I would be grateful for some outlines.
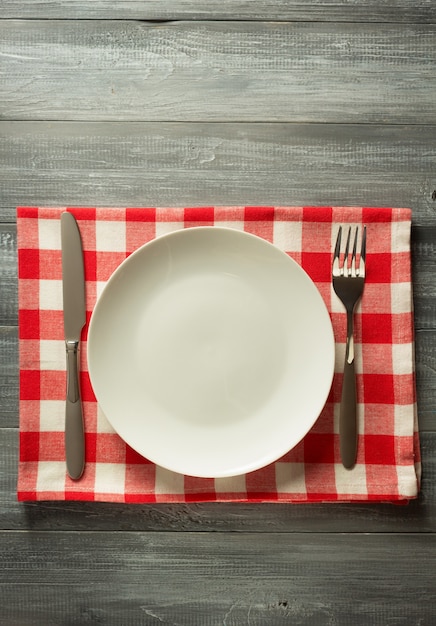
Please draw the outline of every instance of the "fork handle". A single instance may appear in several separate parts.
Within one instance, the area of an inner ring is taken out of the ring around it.
[[[340,438],[340,449],[341,459],[344,466],[349,469],[355,465],[357,453],[357,416],[356,405],[357,401],[354,353],[350,359],[349,350],[349,344],[347,341],[347,347],[344,368],[342,391],[340,410],[340,422],[339,426]]]

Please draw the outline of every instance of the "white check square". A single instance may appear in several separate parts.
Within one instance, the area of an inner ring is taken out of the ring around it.
[[[304,463],[287,463],[277,462],[275,467],[277,492],[282,493],[293,493],[306,494],[307,492],[305,480],[305,467]]]
[[[41,250],[57,250],[61,249],[61,235],[60,220],[56,219],[39,219],[38,224],[38,228],[39,246]]]
[[[95,470],[95,483],[94,487],[96,493],[123,494],[125,490],[125,473],[126,467],[124,464],[108,463],[96,463]]]
[[[51,280],[39,279],[39,307],[41,310],[60,311],[64,310],[63,309],[62,280]]]
[[[64,432],[65,428],[65,402],[58,400],[40,400],[40,432]]]
[[[300,253],[302,250],[302,230],[303,226],[302,222],[286,222],[278,221],[273,223],[273,241],[276,246],[282,250],[288,252],[295,252]]]
[[[156,222],[156,238],[170,233],[179,230],[183,229],[183,223],[179,222]]]
[[[367,489],[365,465],[361,464],[356,464],[351,472],[340,463],[335,463],[335,482],[338,495],[358,495],[367,496]]]
[[[413,309],[412,295],[411,288],[410,284],[406,283],[391,283],[391,313],[393,314],[410,313]]]
[[[246,495],[246,481],[244,475],[230,477],[220,478],[215,479],[215,490],[217,494],[222,493],[236,493]]]
[[[106,221],[100,220],[96,222],[96,247],[97,251],[125,252],[126,248],[126,223],[119,221]]]
[[[40,366],[41,370],[52,370],[61,371],[66,368],[66,357],[65,342],[62,340],[40,340]]]
[[[38,464],[38,472],[36,486],[37,492],[63,492],[65,489],[65,477],[66,475],[65,462],[49,461],[40,461]]]
[[[414,426],[413,422],[410,417],[414,412],[414,405],[395,405],[394,410],[394,435],[399,437],[402,436],[408,437],[412,437],[414,433]]]
[[[392,357],[393,373],[396,375],[405,375],[413,373],[413,345],[410,343],[403,344],[392,344]]]
[[[413,466],[405,466],[399,465],[395,468],[397,469],[398,483],[400,493],[405,497],[415,497],[417,490],[417,471],[419,472],[419,466],[416,470]]]
[[[392,222],[391,227],[391,247],[392,251],[397,252],[401,252],[410,253],[410,236],[411,232],[410,223],[404,222]]]
[[[184,476],[156,465],[155,488],[156,494],[184,494]]]

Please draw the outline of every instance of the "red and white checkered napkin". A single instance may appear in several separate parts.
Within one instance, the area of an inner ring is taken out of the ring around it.
[[[18,208],[20,391],[20,444],[18,500],[91,500],[127,502],[256,501],[304,502],[325,501],[404,501],[416,497],[419,489],[420,459],[415,399],[413,318],[411,285],[410,242],[411,211],[407,209],[364,208],[264,207],[147,208],[122,209],[68,208],[77,217],[84,247],[88,320],[100,291],[116,267],[134,250],[153,238],[178,229],[201,225],[230,227],[259,235],[288,253],[306,270],[317,286],[330,312],[336,339],[336,371],[328,402],[313,428],[299,445],[274,464],[243,476],[221,479],[198,479],[170,472],[140,457],[115,434],[97,405],[89,380],[86,357],[87,327],[83,332],[81,376],[86,434],[86,468],[82,480],[74,482],[66,476],[64,449],[65,350],[63,338],[60,231],[59,217],[64,208]],[[355,323],[359,408],[358,462],[352,471],[342,468],[339,452],[338,415],[346,330],[345,311],[331,287],[332,252],[339,224],[367,224],[367,278],[363,297],[357,310]]]

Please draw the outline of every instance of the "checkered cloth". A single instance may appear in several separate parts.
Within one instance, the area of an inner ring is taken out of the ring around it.
[[[329,501],[406,501],[418,495],[420,474],[420,459],[415,397],[413,315],[411,285],[410,240],[411,211],[407,209],[366,208],[262,207],[155,208],[68,208],[78,220],[84,248],[88,321],[101,289],[118,265],[134,250],[157,236],[196,225],[225,226],[257,234],[285,251],[303,267],[317,285],[331,315],[336,341],[336,365],[332,388],[323,412],[307,436],[280,460],[260,470],[232,478],[201,479],[170,472],[139,456],[114,432],[99,408],[89,381],[86,354],[87,325],[82,334],[81,378],[86,436],[86,469],[81,481],[72,481],[66,474],[64,448],[65,351],[63,333],[60,215],[65,208],[17,208],[19,275],[20,416],[18,500],[92,500],[125,502],[254,501],[306,502]],[[339,224],[367,224],[367,276],[364,295],[357,309],[355,323],[359,431],[358,460],[354,470],[345,470],[340,462],[338,420],[346,331],[345,312],[331,285],[332,252]]]

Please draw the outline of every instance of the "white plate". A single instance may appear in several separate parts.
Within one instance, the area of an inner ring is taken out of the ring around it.
[[[173,471],[199,477],[225,477],[253,471],[275,461],[296,445],[311,428],[322,410],[331,386],[334,367],[334,341],[331,323],[326,307],[315,285],[297,263],[273,245],[258,237],[229,228],[196,227],[174,232],[151,241],[136,251],[119,266],[107,283],[93,312],[88,335],[88,360],[91,382],[102,411],[119,435],[137,452],[157,464]]]

